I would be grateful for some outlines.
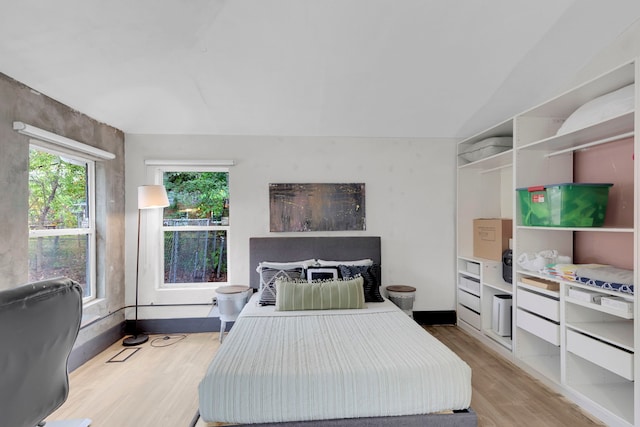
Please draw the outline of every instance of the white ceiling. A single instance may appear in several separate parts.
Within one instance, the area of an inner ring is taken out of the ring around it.
[[[582,67],[640,17],[639,0],[120,0],[0,0],[0,71],[96,119],[129,133],[397,137],[464,137],[510,117],[556,93]]]

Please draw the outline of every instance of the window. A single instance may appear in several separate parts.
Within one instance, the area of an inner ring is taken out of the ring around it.
[[[65,154],[31,144],[29,155],[29,280],[33,281],[62,276],[68,277],[82,284],[84,301],[94,299],[96,295],[95,276],[95,228],[93,195],[94,191],[94,161],[74,155]]]
[[[208,286],[227,283],[227,248],[229,236],[229,196],[228,171],[201,167],[179,169],[174,167],[172,171],[160,171],[169,198],[170,206],[164,209],[163,218],[163,227],[164,249],[163,253],[164,287],[176,287],[197,284]]]

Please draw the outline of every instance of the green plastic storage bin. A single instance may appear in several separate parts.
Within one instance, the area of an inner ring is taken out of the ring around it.
[[[520,207],[521,225],[530,226],[571,227],[598,227],[603,225],[607,208],[609,188],[614,184],[608,183],[565,183],[560,184],[523,188],[517,188]]]

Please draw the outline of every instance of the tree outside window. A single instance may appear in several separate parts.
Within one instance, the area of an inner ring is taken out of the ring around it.
[[[68,277],[82,284],[84,300],[95,298],[94,267],[94,229],[92,195],[94,163],[89,160],[57,153],[32,146],[29,159],[29,280],[36,281],[61,276]]]
[[[170,206],[164,209],[163,220],[164,244],[164,284],[227,282],[227,248],[229,228],[229,197],[228,172],[212,171],[164,171],[163,182],[167,190]]]

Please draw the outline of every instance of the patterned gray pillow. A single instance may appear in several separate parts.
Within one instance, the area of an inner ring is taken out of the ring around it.
[[[295,267],[284,269],[280,269],[263,267],[260,272],[260,282],[261,294],[259,302],[260,305],[276,305],[276,287],[275,283],[278,278],[282,278],[286,280],[295,280],[304,278],[304,268],[300,267]]]
[[[364,280],[363,289],[365,302],[383,302],[384,300],[379,290],[381,280],[380,265],[376,264],[369,266],[341,265],[339,267],[342,278],[352,278],[361,275]]]

